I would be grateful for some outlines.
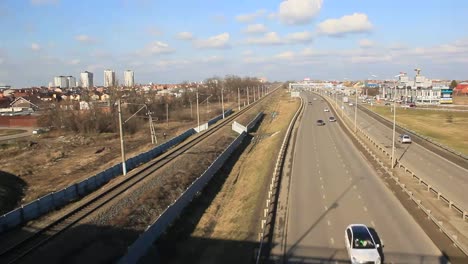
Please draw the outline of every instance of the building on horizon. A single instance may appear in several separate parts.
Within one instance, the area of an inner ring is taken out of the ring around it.
[[[55,76],[54,79],[54,87],[64,88],[68,88],[68,81],[67,76]]]
[[[124,73],[124,86],[127,87],[133,87],[134,85],[134,72],[131,70],[126,70]]]
[[[87,88],[89,89],[94,87],[93,80],[93,73],[86,71],[81,73],[80,72],[81,85],[83,88]]]
[[[76,88],[76,78],[72,76],[66,76],[67,80],[67,87],[70,88]]]
[[[104,87],[109,88],[107,87],[112,87],[116,86],[115,72],[113,70],[107,69],[108,70],[104,70]]]

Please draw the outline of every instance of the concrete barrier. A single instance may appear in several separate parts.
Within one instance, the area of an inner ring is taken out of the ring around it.
[[[155,240],[159,238],[160,236],[174,220],[178,218],[185,207],[192,201],[196,194],[202,190],[215,174],[223,165],[232,153],[241,143],[247,134],[243,132],[228,146],[208,168],[205,172],[192,183],[182,195],[161,214],[155,222],[148,227],[128,249],[126,254],[117,262],[122,264],[127,263],[137,263],[140,258],[144,256]]]

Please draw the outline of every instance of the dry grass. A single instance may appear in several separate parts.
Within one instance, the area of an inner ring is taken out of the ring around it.
[[[420,110],[416,109],[401,108],[397,110],[397,123],[417,132],[418,133],[431,138],[438,142],[467,155],[468,155],[468,138],[466,135],[466,131],[468,131],[468,114],[465,112],[443,111]],[[390,119],[394,117],[390,111],[390,107],[375,106],[370,109]]]
[[[15,129],[0,129],[0,136],[6,136],[18,134],[22,133],[27,132],[27,130]]]
[[[266,193],[278,152],[288,125],[299,105],[299,101],[290,101],[284,91],[280,90],[260,108],[265,114],[264,119],[254,137],[253,142],[243,153],[230,172],[220,190],[206,209],[190,235],[191,238],[183,242],[177,241],[178,255],[169,263],[178,263],[184,260],[190,260],[194,263],[244,263],[251,259],[254,247],[258,239],[257,235],[260,229],[260,218],[266,197]],[[272,118],[272,112],[276,112],[275,118]]]
[[[118,134],[108,133],[93,135],[78,135],[74,133],[66,133],[52,132],[39,135],[33,139],[19,139],[15,141],[1,142],[0,149],[1,171],[17,176],[26,183],[23,199],[17,203],[24,204],[53,191],[59,190],[74,183],[78,182],[120,162],[120,146]],[[131,135],[126,135],[125,142],[127,159],[155,147],[151,144],[149,129],[145,129]],[[196,126],[196,120],[191,122],[180,122],[169,120],[168,124],[160,122],[155,124],[157,137],[159,144],[179,134],[189,128]],[[206,119],[211,118],[221,113],[217,106],[213,106],[209,116],[202,116]],[[12,207],[0,208],[0,212],[15,209]],[[163,136],[163,132],[167,134],[165,140]]]
[[[468,105],[468,96],[464,95],[460,95],[458,96],[453,96],[453,103],[457,105],[466,105],[464,106]]]

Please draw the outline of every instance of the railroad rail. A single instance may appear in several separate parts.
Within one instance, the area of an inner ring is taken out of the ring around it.
[[[137,168],[125,176],[125,178],[115,182],[106,184],[106,188],[102,188],[90,194],[79,201],[67,212],[58,218],[53,220],[42,228],[9,246],[3,249],[0,253],[0,263],[15,263],[19,261],[58,236],[79,222],[116,198],[123,195],[127,191],[140,182],[149,177],[153,173],[173,160],[183,153],[195,146],[225,126],[229,124],[238,117],[244,114],[260,102],[264,101],[266,97],[282,86],[279,86],[260,99],[220,121],[211,128],[175,146],[171,149],[149,162]]]

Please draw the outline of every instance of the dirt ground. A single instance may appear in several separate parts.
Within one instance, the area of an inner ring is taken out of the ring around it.
[[[120,162],[120,147],[119,134],[115,133],[88,135],[82,135],[70,133],[52,132],[14,140],[0,142],[0,215],[13,209],[21,204],[25,204],[51,192],[56,191],[94,175],[99,172]],[[151,143],[149,128],[145,128],[132,135],[125,135],[125,145],[127,158],[137,155],[154,147]],[[196,126],[196,119],[192,122],[179,122],[171,121],[167,124],[156,124],[157,139],[159,144],[179,134],[189,128]],[[209,113],[201,111],[201,121],[203,122],[221,113],[220,107],[212,106]],[[230,103],[226,108],[233,107]],[[162,136],[166,132],[166,139]]]
[[[152,263],[158,258],[164,263],[249,263],[253,261],[255,250],[258,246],[258,234],[260,230],[260,217],[266,198],[266,192],[273,170],[274,164],[287,127],[299,105],[299,101],[291,101],[287,94],[281,89],[258,110],[264,111],[265,115],[260,126],[247,138],[246,143],[228,162],[213,180],[196,202],[191,205],[180,219],[173,227],[157,244],[155,249],[145,258],[143,263]]]

